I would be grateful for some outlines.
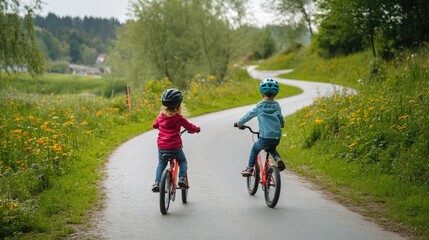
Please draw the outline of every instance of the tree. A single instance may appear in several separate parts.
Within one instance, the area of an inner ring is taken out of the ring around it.
[[[312,37],[313,33],[313,27],[314,15],[313,17],[314,11],[314,7],[313,0],[266,0],[266,5],[271,9],[278,14],[288,22],[288,26],[294,23],[298,24],[304,21]]]
[[[41,74],[43,71],[43,55],[35,38],[35,32],[33,22],[32,20],[35,10],[39,9],[41,1],[34,1],[34,5],[23,4],[24,1],[14,0],[0,0],[0,75],[3,71],[8,72],[27,71],[33,75]],[[20,17],[23,13],[24,17]]]
[[[341,55],[346,55],[355,52],[360,51],[364,49],[364,40],[365,34],[359,27],[357,20],[360,18],[355,17],[355,10],[348,0],[340,1],[332,0],[334,1],[325,1],[320,4],[320,9],[324,12],[321,15],[321,22],[319,28],[319,33],[315,36],[315,41],[318,47],[319,54],[324,57],[331,57]]]
[[[85,65],[93,65],[95,62],[97,58],[98,54],[96,49],[94,48],[87,47],[86,45],[81,45],[80,53],[81,57],[81,62]]]
[[[47,53],[48,58],[55,61],[56,60],[68,60],[69,56],[70,47],[69,46],[66,42],[60,40],[52,35],[53,34],[45,29],[38,28],[40,29],[36,29],[36,35],[44,52]]]
[[[335,55],[339,45],[344,51],[344,53],[349,53],[367,47],[371,47],[374,57],[380,54],[384,57],[391,57],[396,49],[404,47],[413,47],[429,41],[429,5],[426,0],[319,0],[319,6],[322,13],[318,39],[319,45],[331,54]],[[336,43],[347,43],[342,45]],[[359,43],[363,46],[358,47]]]
[[[34,20],[35,25],[38,27],[37,36],[42,45],[47,53],[50,60],[68,60],[73,62],[71,63],[79,63],[85,58],[81,50],[89,48],[96,49],[98,54],[103,53],[107,53],[116,37],[116,28],[122,25],[116,20],[112,18],[108,19],[89,17],[80,18],[76,17],[73,18],[68,16],[60,17],[50,12],[46,17],[36,16]]]
[[[243,0],[189,0],[185,1],[179,0],[141,0],[134,4],[134,13],[136,20],[128,22],[118,40],[114,51],[116,56],[125,56],[130,58],[123,60],[127,72],[132,74],[128,77],[138,79],[147,76],[154,77],[158,79],[167,78],[175,84],[180,85],[198,75],[214,74],[221,80],[226,76],[228,66],[237,53],[238,40],[234,28],[240,26],[240,20],[243,15]]]

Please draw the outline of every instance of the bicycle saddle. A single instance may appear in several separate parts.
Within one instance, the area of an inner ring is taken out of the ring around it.
[[[269,146],[263,150],[267,151],[265,152],[270,152],[276,150],[276,146]]]
[[[162,158],[163,160],[167,160],[169,161],[173,159],[176,159],[176,155],[171,153],[164,153],[163,155],[162,153]]]

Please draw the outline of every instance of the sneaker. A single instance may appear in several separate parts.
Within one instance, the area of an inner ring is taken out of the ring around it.
[[[179,180],[178,184],[180,188],[185,188],[186,186],[186,177],[182,177],[184,176],[180,177],[179,176]]]
[[[285,168],[285,164],[283,160],[281,159],[277,159],[276,162],[277,162],[277,166],[279,170],[279,171],[283,171]]]
[[[251,167],[247,167],[240,173],[244,176],[248,176],[252,174],[253,170],[253,168]]]
[[[159,182],[155,182],[152,187],[152,192],[159,192]]]

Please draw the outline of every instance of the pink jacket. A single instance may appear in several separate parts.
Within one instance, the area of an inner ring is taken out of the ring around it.
[[[200,131],[200,128],[194,125],[188,121],[180,114],[176,114],[169,116],[164,115],[161,112],[153,124],[153,128],[158,129],[159,131],[157,140],[158,148],[164,150],[174,149],[174,150],[182,148],[182,140],[180,134],[180,130],[182,126],[191,133],[196,133]]]

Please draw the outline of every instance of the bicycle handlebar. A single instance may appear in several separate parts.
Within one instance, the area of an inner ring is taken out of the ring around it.
[[[249,129],[250,132],[259,136],[259,132],[255,131],[250,127],[246,125],[242,125],[241,127],[237,125],[239,124],[235,123],[234,122],[234,127],[236,127],[242,130],[247,129],[245,128]]]
[[[185,130],[187,129],[185,129],[181,131],[180,134],[181,135],[186,132],[187,132],[191,134],[192,134],[196,132],[192,132]]]

